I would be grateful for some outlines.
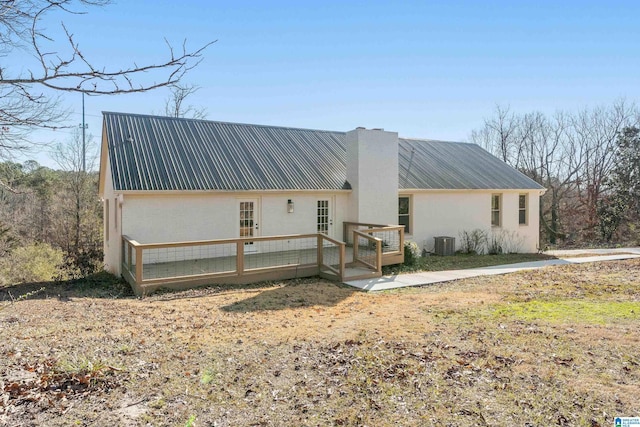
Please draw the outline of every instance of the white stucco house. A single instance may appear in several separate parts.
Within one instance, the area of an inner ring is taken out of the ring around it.
[[[316,233],[322,233],[336,240],[343,240],[343,222],[404,225],[405,240],[414,241],[422,248],[432,251],[435,236],[459,236],[461,232],[477,229],[507,232],[518,239],[518,251],[535,252],[539,246],[538,197],[545,191],[540,185],[474,144],[400,138],[396,132],[359,128],[346,132],[338,132],[105,112],[100,163],[99,195],[104,201],[104,260],[106,270],[121,275],[124,260],[123,235],[144,244]]]

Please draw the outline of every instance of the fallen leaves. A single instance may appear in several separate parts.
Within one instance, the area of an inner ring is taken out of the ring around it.
[[[64,371],[57,360],[49,358],[23,364],[6,375],[4,380],[0,380],[0,406],[4,413],[14,412],[16,406],[34,404],[43,409],[53,408],[63,411],[69,408],[69,398],[82,397],[95,392],[108,392],[121,385],[121,379],[117,377],[116,373],[122,371],[118,368],[104,365],[92,370]]]
[[[344,426],[437,425],[588,425],[595,427],[607,425],[613,413],[639,413],[640,359],[637,352],[640,337],[637,320],[603,326],[572,322],[561,324],[485,315],[495,304],[572,297],[639,301],[638,279],[640,260],[605,265],[599,271],[585,265],[496,277],[478,278],[435,286],[371,294],[356,292],[322,281],[249,287],[249,291],[217,288],[159,295],[144,300],[73,298],[73,302],[64,304],[56,299],[26,300],[14,305],[0,320],[0,425],[111,425],[183,425],[194,414],[198,425],[340,425]],[[110,361],[90,364],[74,360],[70,367],[60,362],[71,354],[85,354],[90,361]]]

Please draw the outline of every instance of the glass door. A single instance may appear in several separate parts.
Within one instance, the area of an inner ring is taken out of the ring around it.
[[[317,200],[317,232],[330,236],[330,227],[332,224],[329,207],[329,200]]]
[[[257,237],[258,235],[257,210],[257,200],[244,200],[239,202],[239,238],[246,238]],[[257,249],[253,241],[247,241],[244,243],[245,247],[245,252],[255,252]]]

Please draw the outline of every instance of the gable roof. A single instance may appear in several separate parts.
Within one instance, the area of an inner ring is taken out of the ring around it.
[[[428,140],[407,139],[399,138],[399,189],[532,189],[540,189],[544,188],[533,180],[491,154],[476,144]]]
[[[104,112],[104,130],[112,175],[114,190],[336,190],[350,188],[346,180],[346,132],[325,131],[119,113]],[[474,144],[399,138],[399,189],[543,189],[540,185]]]

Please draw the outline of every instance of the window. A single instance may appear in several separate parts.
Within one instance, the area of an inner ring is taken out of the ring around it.
[[[491,225],[497,227],[501,226],[501,194],[493,194],[491,200]]]
[[[522,225],[527,225],[527,194],[520,194],[519,197],[519,224]]]
[[[399,207],[398,211],[399,215],[398,224],[405,226],[405,233],[410,234],[410,197],[405,196],[403,197],[399,197]]]
[[[109,199],[105,199],[105,206],[104,219],[105,239],[108,244],[109,238],[109,218],[110,214],[109,205]]]

